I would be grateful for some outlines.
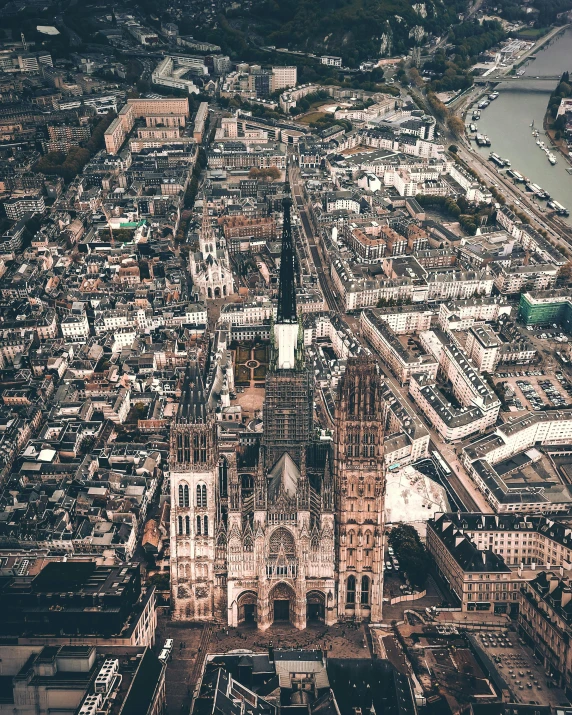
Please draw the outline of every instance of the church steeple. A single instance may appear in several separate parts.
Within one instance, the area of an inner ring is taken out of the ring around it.
[[[295,284],[295,256],[292,235],[290,210],[291,212],[292,201],[289,194],[284,197],[282,202],[283,210],[283,223],[281,255],[279,277],[279,285],[277,319],[277,323],[297,323],[297,318]],[[288,177],[286,177],[286,186],[288,187]]]
[[[283,200],[284,217],[283,222],[282,241],[276,326],[274,332],[277,348],[277,358],[275,367],[279,370],[292,370],[297,368],[298,358],[297,352],[298,320],[296,305],[295,265],[295,255],[292,234],[290,210],[293,202],[288,194]]]
[[[176,423],[193,424],[203,424],[207,422],[207,403],[204,385],[200,369],[196,361],[188,363],[185,373],[183,384],[181,397],[178,408],[176,418]]]
[[[206,192],[203,195],[203,207],[202,222],[199,243],[199,249],[202,254],[203,260],[207,259],[210,254],[216,256],[216,239],[212,228],[211,219],[209,215],[207,197]]]

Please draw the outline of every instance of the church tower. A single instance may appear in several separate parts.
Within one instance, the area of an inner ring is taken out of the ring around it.
[[[203,194],[203,206],[202,225],[199,238],[199,250],[189,255],[189,267],[194,286],[203,299],[218,299],[226,297],[234,293],[234,284],[226,242],[223,238],[218,241],[214,233],[208,209],[208,202],[207,195]]]
[[[263,417],[264,425],[263,456],[265,468],[270,469],[286,451],[299,467],[303,448],[311,439],[313,423],[313,385],[312,376],[306,367],[304,361],[303,329],[296,307],[295,259],[290,216],[292,201],[288,195],[283,201],[284,214],[279,279],[279,288],[276,324],[271,325],[271,355],[270,368],[266,377]]]
[[[215,415],[208,407],[202,377],[197,363],[190,363],[186,369],[178,411],[170,432],[170,458],[169,462],[171,497],[171,537],[170,541],[171,557],[171,599],[174,620],[210,620],[214,617],[221,599],[215,584],[215,539],[218,493],[219,458],[218,453]]]
[[[362,356],[348,359],[347,369],[340,383],[336,416],[334,450],[335,484],[336,488],[338,584],[338,613],[340,617],[353,616],[358,620],[380,621],[382,613],[385,477],[383,446],[384,433],[382,415],[381,381],[377,365],[373,359]]]

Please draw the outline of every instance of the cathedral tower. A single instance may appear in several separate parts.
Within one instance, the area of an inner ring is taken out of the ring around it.
[[[283,201],[284,214],[279,282],[279,288],[276,324],[271,326],[271,365],[266,377],[264,409],[263,413],[264,429],[263,451],[265,468],[270,469],[286,451],[299,467],[303,448],[311,438],[313,422],[313,385],[312,376],[304,364],[303,329],[296,308],[295,259],[290,214],[292,202],[288,195]]]
[[[186,369],[178,411],[170,433],[171,541],[171,600],[173,607],[173,618],[177,620],[211,620],[217,613],[222,595],[218,593],[219,587],[215,585],[215,535],[217,514],[219,461],[218,454],[215,415],[208,407],[202,378],[198,365],[192,362]]]
[[[383,542],[385,486],[381,385],[379,373],[374,359],[362,356],[349,359],[346,371],[340,383],[336,415],[334,457],[336,494],[338,567],[338,616],[353,616],[359,620],[368,619],[374,622],[381,621],[383,585]]]

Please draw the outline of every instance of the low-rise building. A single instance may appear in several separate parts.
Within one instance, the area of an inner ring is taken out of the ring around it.
[[[3,666],[3,689],[0,707],[0,714],[47,715],[56,711],[89,715],[97,711],[104,711],[112,715],[127,715],[135,712],[141,715],[163,715],[166,706],[165,665],[149,647],[118,647],[110,645],[70,645],[0,645],[0,656]]]

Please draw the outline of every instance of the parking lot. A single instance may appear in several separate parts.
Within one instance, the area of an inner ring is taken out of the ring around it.
[[[552,325],[551,327],[533,326],[529,326],[525,329],[530,333],[527,337],[541,341],[551,341],[551,342],[564,344],[568,342],[569,338],[556,326]]]
[[[551,687],[543,666],[534,656],[531,650],[518,638],[516,634],[505,630],[496,632],[482,633],[478,634],[477,639],[478,644],[492,660],[498,672],[506,682],[515,702],[539,704],[552,706],[568,704],[564,691],[555,687]]]
[[[520,371],[497,373],[495,377],[497,383],[507,383],[515,393],[512,402],[517,409],[527,409],[538,411],[544,407],[559,408],[569,406],[572,401],[572,386],[561,373],[548,375],[539,370]]]

